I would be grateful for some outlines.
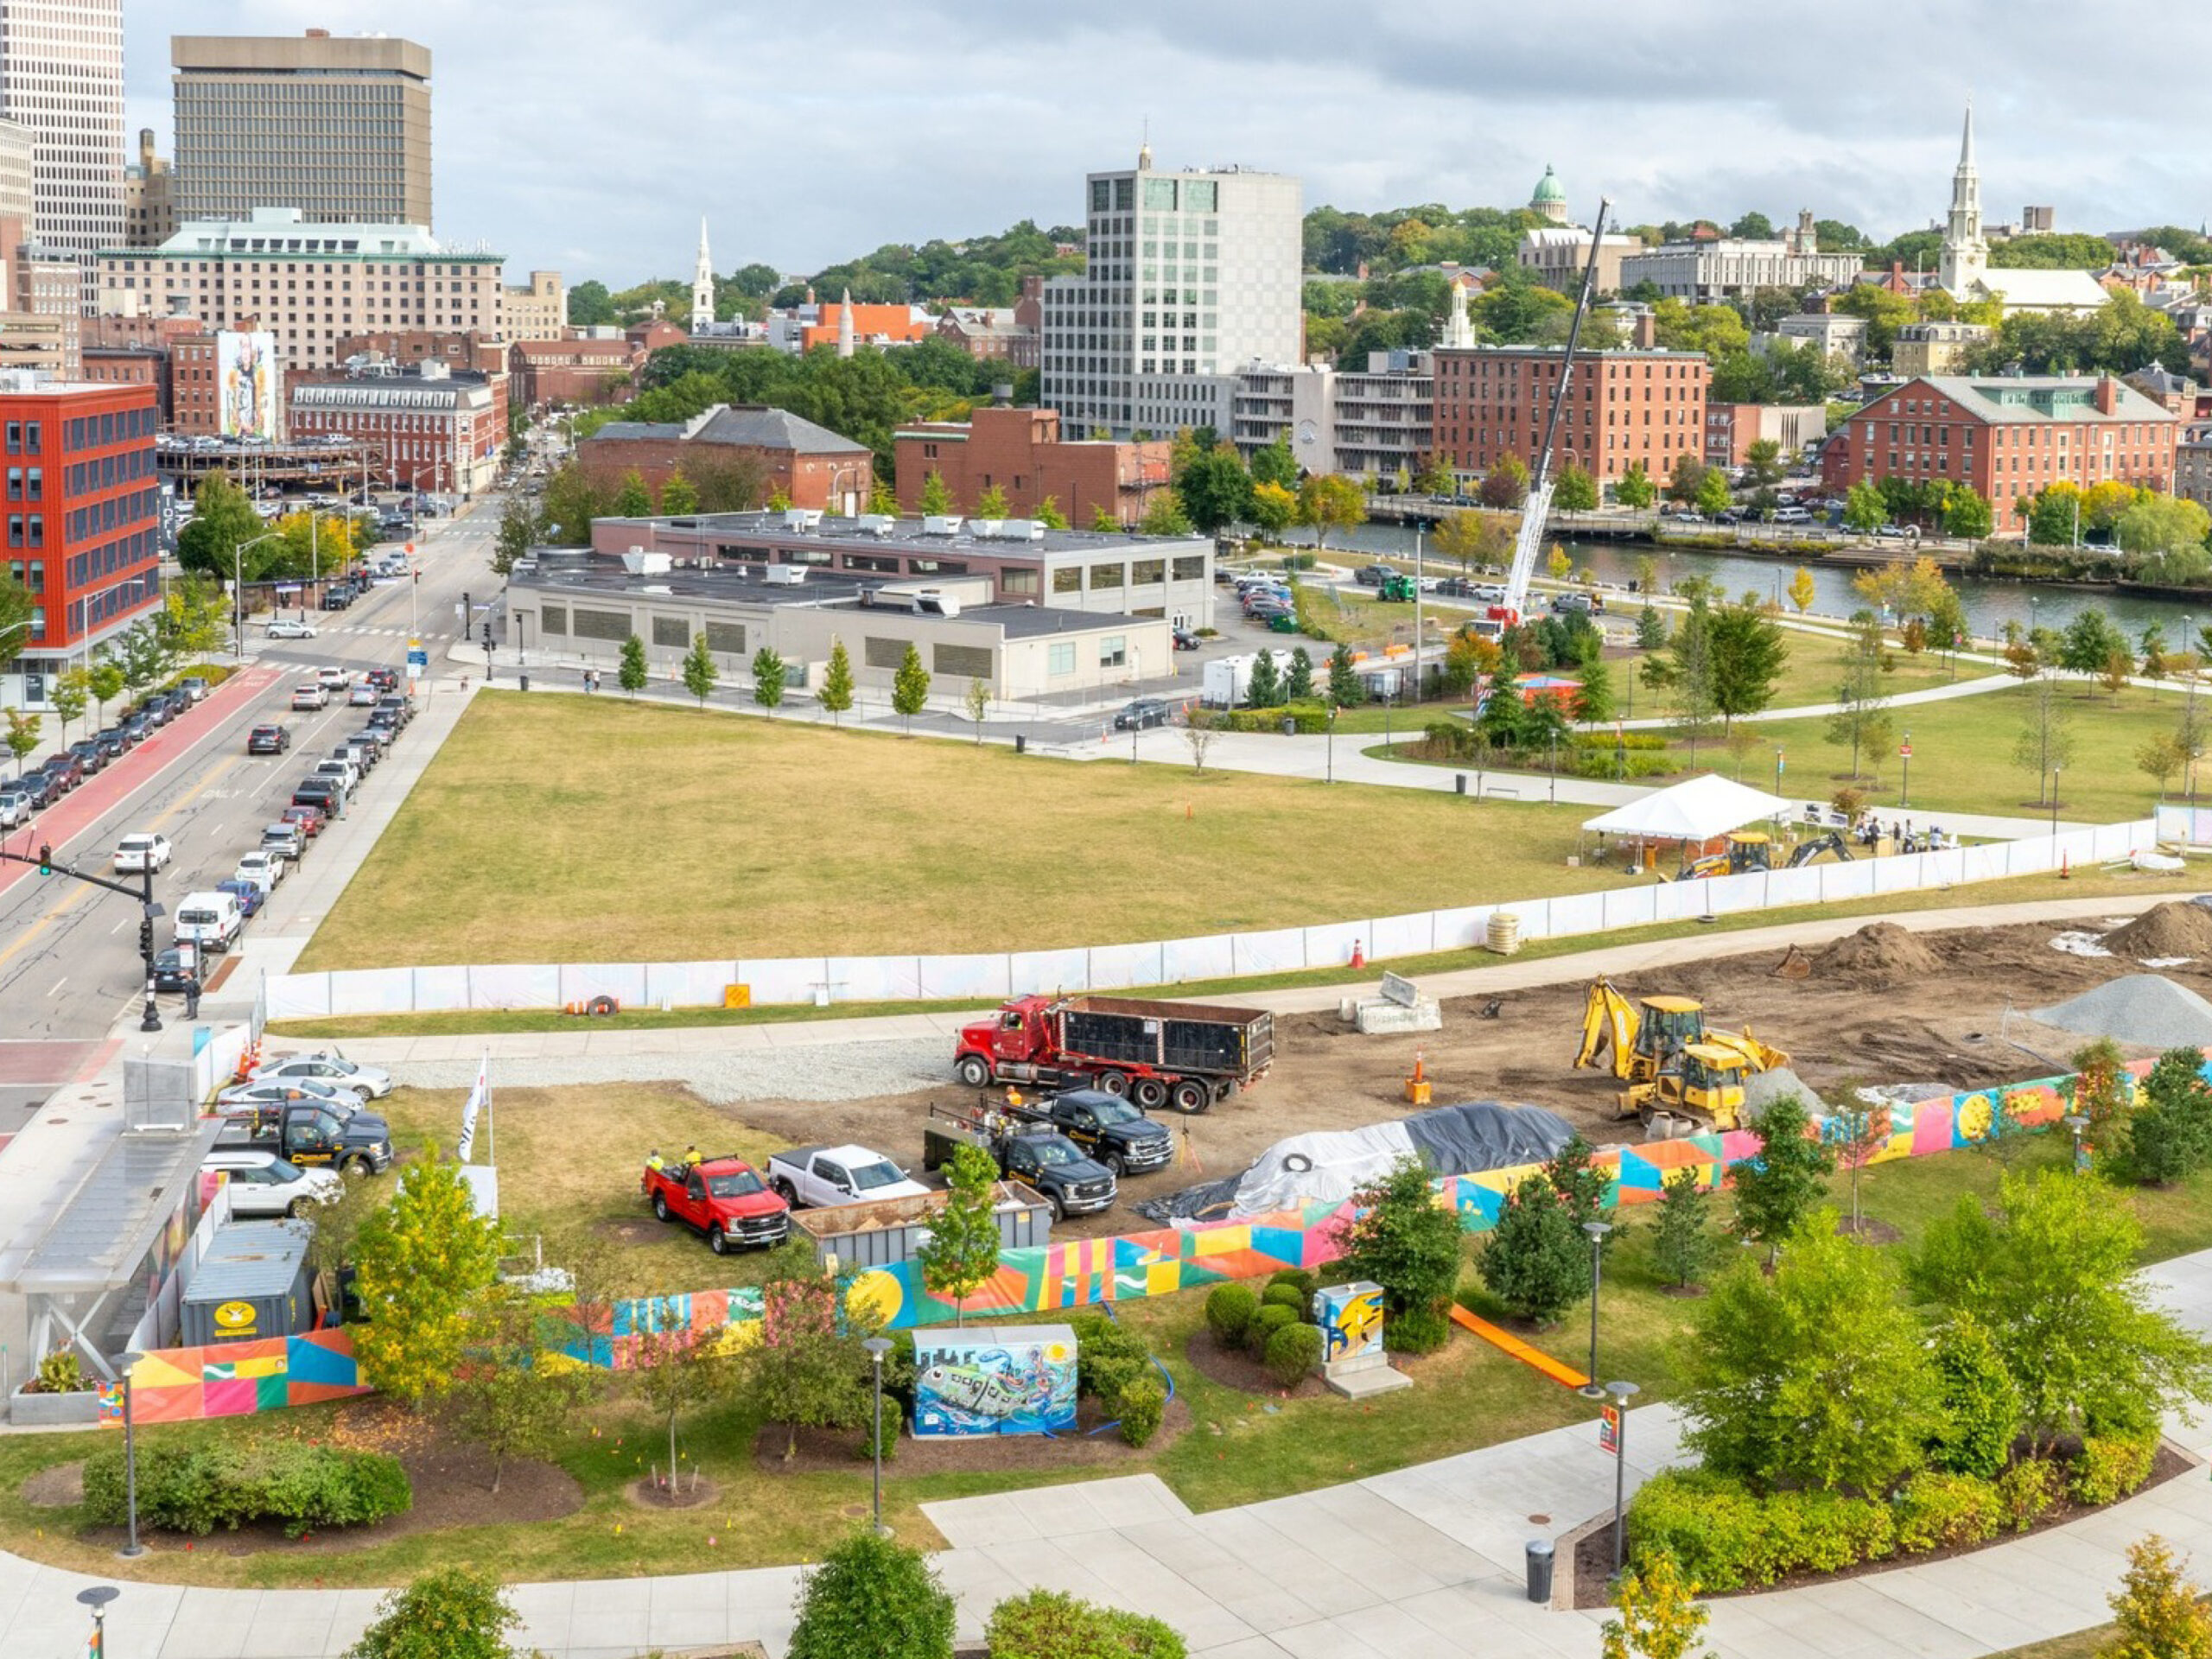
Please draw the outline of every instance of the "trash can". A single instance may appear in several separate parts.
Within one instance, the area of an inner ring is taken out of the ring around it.
[[[1458,794],[1464,796],[1467,793],[1468,779],[1465,773],[1457,773],[1455,777],[1455,788]]]
[[[1014,739],[1014,752],[1019,754],[1026,753],[1027,740],[1026,734],[1016,733]]]
[[[1282,734],[1287,736],[1297,734],[1297,722],[1295,717],[1287,716],[1281,720],[1281,728]]]
[[[1529,1540],[1525,1545],[1526,1597],[1530,1603],[1547,1605],[1551,1600],[1554,1566],[1554,1546],[1549,1539]]]
[[[526,693],[530,688],[530,677],[525,672],[518,676],[519,690]]]

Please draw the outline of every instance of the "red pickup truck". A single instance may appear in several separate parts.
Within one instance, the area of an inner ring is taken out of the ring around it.
[[[722,1156],[688,1166],[645,1166],[639,1186],[662,1222],[680,1221],[704,1236],[710,1249],[719,1255],[739,1248],[772,1248],[783,1243],[789,1231],[789,1205],[766,1185],[748,1163],[734,1156]]]

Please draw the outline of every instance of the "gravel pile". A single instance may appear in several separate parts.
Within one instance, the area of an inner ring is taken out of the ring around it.
[[[596,1083],[670,1081],[685,1084],[709,1101],[724,1104],[761,1100],[847,1100],[909,1092],[949,1083],[948,1044],[942,1039],[828,1043],[739,1052],[674,1051],[650,1053],[499,1060],[493,1065],[493,1087],[538,1087]],[[391,1067],[397,1084],[433,1089],[467,1089],[476,1080],[476,1060],[400,1063]]]
[[[2034,1012],[2032,1017],[2048,1026],[2086,1035],[2109,1037],[2119,1042],[2155,1048],[2212,1045],[2212,1002],[2159,975],[2134,975],[2110,981],[2065,1002]]]
[[[1826,1115],[1828,1109],[1822,1099],[1789,1067],[1781,1067],[1748,1076],[1745,1081],[1745,1120],[1754,1126],[1770,1102],[1792,1096],[1797,1096],[1808,1114],[1816,1117]]]

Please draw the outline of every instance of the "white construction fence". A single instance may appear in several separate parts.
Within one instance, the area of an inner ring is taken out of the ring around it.
[[[1370,962],[1462,950],[1484,944],[1493,912],[1516,915],[1522,941],[1591,935],[1663,923],[1848,900],[2038,874],[2121,859],[2154,846],[2154,823],[2144,820],[1942,851],[1681,882],[1666,882],[1317,925],[1154,942],[978,955],[710,960],[677,963],[408,967],[273,976],[265,992],[270,1020],[445,1011],[562,1007],[607,995],[624,1007],[722,1006],[727,988],[743,985],[756,1005],[926,1001],[992,1002],[1036,991],[1112,991],[1347,965],[1357,948]]]

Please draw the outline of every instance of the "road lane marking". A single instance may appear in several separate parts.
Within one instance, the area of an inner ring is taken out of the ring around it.
[[[65,974],[59,979],[55,982],[48,994],[49,997],[58,995],[63,987],[67,983],[68,976]]]

